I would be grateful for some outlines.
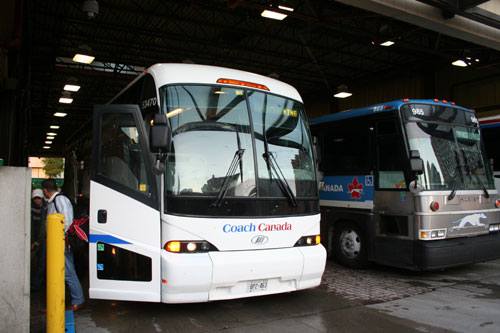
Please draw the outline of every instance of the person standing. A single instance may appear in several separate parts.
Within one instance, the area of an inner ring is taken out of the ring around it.
[[[34,293],[40,291],[44,279],[46,267],[46,229],[45,225],[46,217],[46,206],[43,199],[44,195],[42,189],[34,189],[32,193],[31,218],[31,250],[37,252],[37,264],[34,276],[32,277],[31,284],[31,292]]]
[[[73,207],[70,201],[66,196],[62,195],[57,192],[57,185],[55,179],[50,178],[44,180],[42,183],[42,187],[43,193],[48,202],[47,211],[47,215],[59,213],[65,216],[65,225],[64,230],[66,233],[68,229],[73,221]],[[65,242],[65,281],[70,289],[71,301],[71,305],[66,308],[66,310],[76,311],[84,307],[85,299],[82,287],[75,270],[73,253],[69,249],[67,242]]]

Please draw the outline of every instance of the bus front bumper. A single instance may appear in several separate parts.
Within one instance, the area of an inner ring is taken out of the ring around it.
[[[326,260],[326,249],[320,244],[315,246],[310,246],[252,251],[234,251],[214,252],[199,254],[176,254],[163,251],[162,256],[162,303],[188,303],[240,298],[288,292],[315,287],[319,285],[325,268]]]
[[[484,235],[469,237],[465,237],[453,239],[448,239],[433,241],[419,241],[415,242],[415,263],[423,270],[432,270],[477,263],[496,259],[500,258],[500,232]]]

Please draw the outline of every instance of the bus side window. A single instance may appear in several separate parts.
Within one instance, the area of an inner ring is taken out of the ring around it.
[[[139,140],[138,130],[135,126],[132,115],[128,114],[104,114],[102,119],[101,134],[100,161],[98,169],[98,173],[107,178],[123,185],[135,191],[148,194],[150,188],[147,180],[144,156]]]
[[[397,126],[394,120],[390,120],[388,121],[382,121],[377,124],[377,145],[378,167],[378,187],[381,189],[407,189],[404,172],[404,162],[406,154],[401,147],[402,136],[398,134]]]
[[[368,127],[351,128],[347,126],[342,128],[333,128],[324,138],[324,146],[322,168],[326,176],[340,174],[369,174],[371,170],[370,141],[370,132]]]

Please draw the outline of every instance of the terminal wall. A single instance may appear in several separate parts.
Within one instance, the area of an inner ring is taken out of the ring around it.
[[[0,167],[0,213],[0,301],[0,332],[29,332],[30,325],[30,216],[31,169],[22,167]]]

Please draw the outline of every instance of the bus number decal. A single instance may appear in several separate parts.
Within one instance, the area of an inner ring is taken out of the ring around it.
[[[413,108],[411,109],[413,114],[413,115],[420,116],[424,116],[425,114],[423,109],[419,108]]]
[[[142,101],[141,108],[143,110],[147,108],[152,106],[156,106],[157,104],[157,99],[158,98],[155,97]]]

